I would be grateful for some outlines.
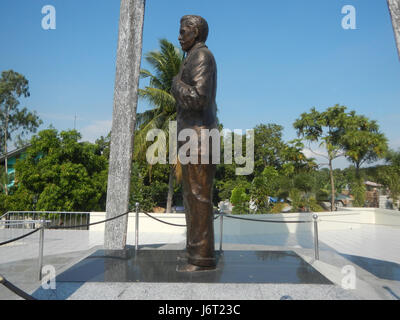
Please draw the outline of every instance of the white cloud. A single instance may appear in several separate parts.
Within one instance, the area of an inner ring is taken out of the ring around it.
[[[325,158],[327,155],[326,151],[321,148],[316,147],[318,148],[304,148],[302,151],[304,155],[308,158],[316,158],[326,162],[326,158]]]
[[[322,167],[320,168],[327,167],[328,167],[327,151],[322,147],[320,147],[316,144],[311,144],[309,148],[304,148],[302,151],[304,155],[308,158],[314,158],[317,164],[318,164]],[[342,169],[347,168],[347,167],[352,164],[343,156],[333,159],[332,163],[333,169],[339,168]]]
[[[93,143],[99,138],[102,136],[107,136],[111,129],[112,124],[112,120],[93,120],[92,123],[84,127],[79,130],[82,135],[82,140],[84,141],[88,141]]]

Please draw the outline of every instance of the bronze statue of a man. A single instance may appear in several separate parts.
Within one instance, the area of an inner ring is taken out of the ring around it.
[[[177,103],[177,123],[178,133],[185,129],[190,129],[197,133],[198,141],[198,163],[181,164],[182,170],[183,194],[187,227],[187,264],[177,271],[188,272],[215,269],[216,263],[214,248],[213,207],[212,199],[213,187],[216,165],[212,163],[212,147],[210,143],[208,152],[209,158],[209,164],[202,163],[201,159],[205,149],[201,147],[201,129],[217,129],[218,123],[216,112],[217,67],[214,57],[205,44],[208,36],[208,25],[205,19],[199,16],[189,15],[181,19],[180,35],[178,39],[183,50],[187,54],[178,74],[173,80],[171,92]],[[184,143],[178,141],[178,148]]]

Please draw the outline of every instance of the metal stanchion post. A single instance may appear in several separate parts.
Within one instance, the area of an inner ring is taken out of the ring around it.
[[[135,226],[135,250],[138,251],[138,244],[139,238],[138,240],[139,233],[138,235],[139,229],[139,204],[137,201],[136,205],[136,209]]]
[[[220,253],[224,252],[222,251],[223,235],[223,216],[224,216],[223,212],[220,211],[220,245],[219,249]]]
[[[39,242],[39,281],[43,280],[42,279],[42,275],[43,259],[44,238],[45,219],[42,220],[42,221],[40,233]]]
[[[314,213],[312,217],[313,217],[314,223],[314,244],[315,256],[315,260],[319,260],[319,249],[318,232],[318,214]]]

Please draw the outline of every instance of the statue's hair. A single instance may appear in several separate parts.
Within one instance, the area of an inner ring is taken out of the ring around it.
[[[182,17],[181,22],[182,25],[186,25],[190,27],[194,27],[198,29],[198,40],[205,43],[208,37],[209,29],[208,24],[206,20],[200,16],[194,15],[186,15]]]

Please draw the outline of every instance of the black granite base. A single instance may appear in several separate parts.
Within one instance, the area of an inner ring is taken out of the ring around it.
[[[217,268],[212,271],[208,271],[189,273],[176,272],[177,265],[183,264],[185,260],[177,259],[185,252],[174,250],[144,250],[136,252],[132,250],[118,251],[109,251],[99,250],[56,277],[58,282],[148,282],[179,283],[183,282],[204,283],[282,283],[305,284],[333,284],[293,251],[224,251],[222,255],[217,253]]]

